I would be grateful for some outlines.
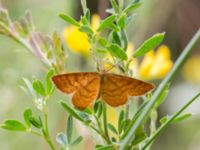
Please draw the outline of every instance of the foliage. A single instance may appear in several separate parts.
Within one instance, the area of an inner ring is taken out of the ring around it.
[[[167,128],[170,124],[178,122],[191,116],[191,114],[181,114],[185,109],[200,96],[200,92],[178,111],[173,116],[165,116],[161,119],[158,127],[156,126],[157,122],[157,109],[164,101],[169,90],[169,83],[194,46],[200,38],[200,31],[198,31],[176,62],[170,72],[160,84],[154,93],[151,93],[142,99],[140,104],[134,114],[129,113],[130,104],[126,104],[120,111],[118,118],[118,125],[114,125],[107,119],[108,115],[108,106],[102,101],[96,100],[94,106],[81,111],[74,108],[64,101],[60,101],[61,105],[68,114],[66,132],[57,133],[56,140],[60,145],[60,150],[69,149],[73,149],[74,146],[79,144],[84,139],[81,135],[73,140],[74,118],[94,131],[101,137],[102,142],[95,142],[95,150],[112,150],[116,149],[123,150],[137,150],[150,149],[151,145],[163,130]],[[61,73],[65,70],[64,66],[65,62],[66,54],[63,48],[63,44],[57,33],[54,33],[52,37],[46,36],[39,32],[36,32],[32,22],[30,13],[28,12],[23,19],[17,22],[12,22],[6,9],[0,8],[0,33],[13,39],[26,48],[44,62],[49,71],[46,74],[44,82],[37,78],[33,78],[32,80],[24,79],[25,86],[20,87],[30,95],[31,95],[40,114],[39,116],[30,108],[24,109],[24,122],[16,120],[6,120],[1,124],[1,128],[13,131],[17,131],[35,134],[40,137],[44,138],[52,150],[56,149],[55,145],[50,135],[48,121],[49,116],[48,103],[54,91],[54,87],[51,81],[51,77],[55,74]],[[106,11],[112,14],[101,22],[99,26],[95,31],[90,25],[91,15],[85,0],[82,0],[83,12],[81,23],[69,16],[63,13],[59,15],[62,19],[70,24],[75,25],[80,31],[86,34],[90,44],[90,51],[96,64],[97,71],[104,71],[102,59],[108,55],[112,56],[113,62],[112,66],[116,68],[119,73],[131,75],[128,68],[134,57],[139,57],[143,55],[160,44],[165,36],[162,32],[154,35],[145,41],[135,52],[130,59],[127,55],[128,39],[126,31],[130,18],[142,4],[141,2],[132,2],[126,6],[124,6],[123,0],[111,0],[112,8]],[[149,126],[149,129],[145,129],[144,126]],[[148,121],[150,119],[150,125]]]

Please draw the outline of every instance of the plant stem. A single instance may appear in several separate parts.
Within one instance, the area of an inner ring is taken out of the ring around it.
[[[101,132],[93,126],[91,125],[88,126],[90,127],[98,134],[109,144],[110,142],[109,141],[103,132]]]
[[[174,76],[177,71],[185,60],[192,50],[195,45],[199,42],[200,38],[200,28],[186,47],[180,56],[177,60],[173,67],[169,73],[166,77],[161,83],[153,95],[152,98],[146,106],[140,116],[135,123],[131,128],[128,133],[126,137],[124,138],[120,147],[119,150],[125,150],[126,148],[129,144],[136,131],[142,122],[148,114],[156,102],[161,93],[165,87]]]
[[[40,133],[36,131],[32,130],[29,130],[31,131],[27,131],[33,134],[38,136],[42,137],[44,136]]]
[[[160,129],[159,127],[157,131],[156,129],[156,133],[155,131],[154,134],[150,137],[148,141],[145,145],[141,150],[145,150],[157,136],[165,129],[171,124],[169,123],[172,123],[175,118],[176,120],[176,116],[177,118],[188,106],[196,100],[197,100],[198,97],[200,97],[200,93],[199,93],[196,95],[188,102],[177,112],[172,116],[174,117],[172,117],[162,125],[161,125]]]
[[[48,127],[48,112],[46,111],[44,115],[44,129],[45,133],[44,137],[47,142],[51,148],[53,150],[55,150],[55,148],[51,140]]]
[[[104,129],[105,135],[107,138],[109,143],[111,143],[110,138],[108,133],[107,120],[107,110],[105,102],[103,102],[103,119]]]

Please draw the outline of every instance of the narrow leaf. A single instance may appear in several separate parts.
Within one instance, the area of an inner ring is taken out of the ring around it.
[[[90,35],[93,35],[93,31],[89,26],[85,25],[81,26],[79,29],[79,31],[84,32]]]
[[[72,146],[78,145],[83,139],[82,135],[81,137],[80,135],[76,140],[75,139],[71,145]]]
[[[69,16],[64,14],[59,14],[59,17],[71,24],[76,26],[79,27],[80,25],[76,20]]]
[[[30,108],[26,108],[28,109],[25,109],[24,114],[24,119],[28,127],[30,127],[31,126],[30,119],[32,115],[32,112]]]
[[[129,13],[127,12],[133,11],[140,7],[142,4],[142,2],[139,2],[131,4],[124,9],[124,13]]]
[[[72,134],[73,124],[73,119],[71,115],[68,117],[67,126],[67,134],[66,132],[68,143],[71,143]]]
[[[110,16],[101,22],[100,26],[98,27],[97,32],[100,32],[101,31],[113,23],[113,22],[116,18],[116,15],[112,15]]]
[[[174,119],[173,122],[173,123],[181,121],[187,119],[193,115],[191,113],[187,113],[182,115],[181,115]]]
[[[117,58],[121,59],[122,60],[127,60],[127,55],[123,49],[116,44],[112,44],[107,47],[107,48],[111,54]]]
[[[122,130],[123,132],[122,126],[124,119],[124,110],[121,110],[120,115],[119,113],[118,126],[118,130],[121,135]]]
[[[119,9],[118,10],[118,6],[116,0],[110,0],[111,2],[111,4],[113,8],[115,13],[117,13]]]
[[[107,43],[108,43],[106,39],[102,37],[100,37],[98,41],[98,42],[102,47],[106,47]]]
[[[56,137],[56,141],[64,147],[67,147],[68,146],[67,137],[64,133],[58,133]]]
[[[47,95],[46,94],[45,89],[41,81],[37,79],[35,79],[32,83],[33,89],[39,94],[43,96]]]
[[[47,74],[46,77],[46,85],[47,93],[50,94],[51,94],[51,93],[53,89],[53,84],[51,80],[51,78],[54,74],[54,70],[52,69],[50,69]]]
[[[135,57],[139,57],[143,55],[151,50],[156,47],[163,41],[165,33],[160,33],[153,35],[153,36],[144,42],[136,51],[133,56]]]
[[[42,128],[42,124],[39,118],[38,120],[36,117],[30,117],[29,120],[31,124],[35,127],[39,129]]]
[[[122,28],[124,28],[126,23],[126,14],[124,14],[126,13],[122,14],[118,21],[118,25]]]
[[[4,129],[15,131],[26,131],[26,128],[24,124],[16,120],[8,120],[4,121],[2,125],[0,127]]]
[[[61,101],[60,103],[66,111],[72,115],[72,116],[81,121],[84,122],[84,119],[81,118],[81,116],[79,116],[77,112],[65,103]]]
[[[114,145],[107,145],[109,146],[104,146],[96,148],[95,150],[114,150],[115,149]]]
[[[118,133],[116,129],[112,124],[108,123],[108,127],[113,133],[118,134]]]

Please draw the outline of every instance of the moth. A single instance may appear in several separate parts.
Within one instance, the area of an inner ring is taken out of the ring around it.
[[[130,96],[140,96],[145,94],[150,91],[154,88],[154,85],[137,79],[122,75],[115,74],[109,73],[87,72],[81,72],[79,73],[73,73],[63,74],[57,75],[52,77],[52,79],[57,88],[61,91],[67,94],[71,94],[72,96],[72,102],[75,107],[79,109],[84,109],[88,107],[93,104],[94,100],[98,99],[99,98],[103,100],[108,104],[111,106],[116,107],[127,103],[129,95]]]

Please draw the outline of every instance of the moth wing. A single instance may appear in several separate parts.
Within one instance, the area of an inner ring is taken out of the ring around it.
[[[104,100],[110,105],[114,107],[116,107],[122,105],[126,103],[128,99],[128,96],[138,96],[146,94],[148,92],[154,88],[155,87],[151,84],[137,79],[125,76],[114,74],[105,74],[103,78],[103,79],[101,87],[101,95],[103,100]]]
[[[58,75],[54,76],[52,79],[58,89],[63,92],[67,94],[72,94],[72,102],[76,108],[83,109],[89,106],[97,97],[99,93],[100,85],[100,75],[97,73],[89,72],[85,72],[87,73],[74,73]]]

